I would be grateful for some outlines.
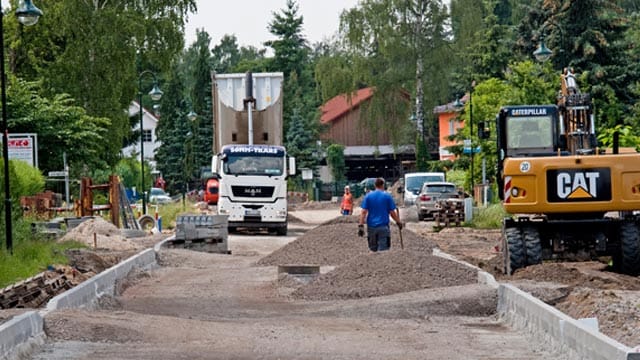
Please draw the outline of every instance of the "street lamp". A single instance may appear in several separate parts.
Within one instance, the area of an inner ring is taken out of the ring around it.
[[[548,26],[552,25],[554,27],[552,29],[560,33],[560,43],[561,47],[560,52],[561,56],[563,53],[562,46],[564,42],[565,37],[565,33],[562,26],[561,26],[552,19],[554,18],[550,18],[545,21],[542,25],[540,29],[540,40],[537,49],[533,53],[534,57],[540,62],[544,62],[550,59],[554,52],[548,48],[545,43],[545,31]],[[561,63],[565,59],[559,58]]]
[[[553,53],[549,48],[547,48],[544,42],[544,38],[543,40],[542,36],[538,47],[533,53],[533,54],[538,61],[543,62],[549,59]]]
[[[10,184],[10,179],[8,149],[8,128],[7,111],[6,88],[5,63],[3,32],[3,22],[4,14],[0,9],[0,89],[0,93],[2,109],[3,150],[4,170],[5,211],[5,224],[6,246],[9,252],[12,253],[13,246],[12,241],[12,226]],[[43,14],[43,12],[32,4],[32,0],[24,0],[21,7],[16,10],[16,15],[21,23],[27,26],[34,25]]]
[[[139,116],[140,138],[141,173],[142,206],[143,215],[147,214],[146,213],[146,194],[144,178],[144,140],[143,117],[142,92],[142,79],[144,75],[152,75],[154,81],[154,85],[152,89],[149,93],[150,96],[153,101],[159,101],[164,93],[159,89],[156,74],[150,71],[146,70],[139,74],[139,86],[138,90],[139,102]]]

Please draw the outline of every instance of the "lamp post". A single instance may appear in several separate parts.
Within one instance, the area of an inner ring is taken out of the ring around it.
[[[12,219],[11,210],[10,179],[8,149],[8,122],[7,111],[6,88],[5,63],[3,32],[3,23],[4,13],[0,11],[0,93],[2,109],[3,150],[4,174],[5,210],[5,225],[6,245],[7,249],[11,254],[13,249],[12,236]],[[21,7],[16,10],[16,15],[18,19],[23,25],[30,26],[36,24],[40,16],[43,15],[42,11],[33,5],[31,0],[24,0]]]
[[[139,74],[139,82],[138,93],[139,107],[140,105],[139,114],[140,140],[141,173],[142,206],[143,215],[147,214],[146,213],[146,194],[144,176],[144,140],[143,117],[142,92],[142,79],[144,75],[152,75],[154,81],[154,85],[152,89],[149,93],[150,96],[153,101],[159,101],[164,93],[159,89],[156,74],[150,71],[146,70]]]
[[[469,120],[470,128],[471,150],[471,162],[470,166],[471,174],[471,193],[472,199],[474,196],[474,158],[475,148],[473,142],[473,105],[472,96],[476,83],[474,79],[471,84],[469,95]]]

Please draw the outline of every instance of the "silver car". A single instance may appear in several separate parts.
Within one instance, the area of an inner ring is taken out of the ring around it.
[[[428,182],[423,184],[422,188],[415,201],[419,220],[421,221],[427,218],[433,218],[435,213],[439,210],[436,206],[437,202],[441,200],[452,199],[458,199],[460,196],[455,184],[447,182]]]
[[[162,189],[153,187],[150,191],[149,196],[149,202],[153,204],[165,204],[169,203],[173,201],[171,197]]]

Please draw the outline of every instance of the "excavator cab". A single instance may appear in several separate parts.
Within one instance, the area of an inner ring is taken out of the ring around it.
[[[498,125],[498,143],[499,149],[504,155],[503,157],[511,157],[515,156],[520,157],[541,156],[554,154],[558,148],[558,110],[556,106],[552,105],[546,105],[544,106],[517,106],[503,107],[500,112],[497,119]]]

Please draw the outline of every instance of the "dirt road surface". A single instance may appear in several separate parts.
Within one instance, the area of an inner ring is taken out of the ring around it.
[[[435,244],[406,230],[405,249],[400,250],[396,239],[391,251],[377,254],[368,253],[363,239],[355,237],[356,225],[353,217],[346,217],[331,224],[314,229],[307,223],[292,223],[287,237],[247,234],[230,235],[229,241],[231,255],[203,253],[177,249],[163,250],[160,256],[161,268],[147,273],[132,274],[119,287],[119,296],[103,299],[100,310],[68,310],[51,313],[45,319],[47,342],[34,359],[473,359],[570,359],[568,355],[556,352],[546,344],[537,343],[526,334],[512,329],[499,321],[495,314],[497,296],[495,290],[474,283],[470,272],[453,263],[443,263],[428,252]],[[321,266],[322,275],[315,280],[278,274],[276,263],[289,264],[293,261]],[[296,218],[317,224],[336,215],[337,211],[293,211]]]

